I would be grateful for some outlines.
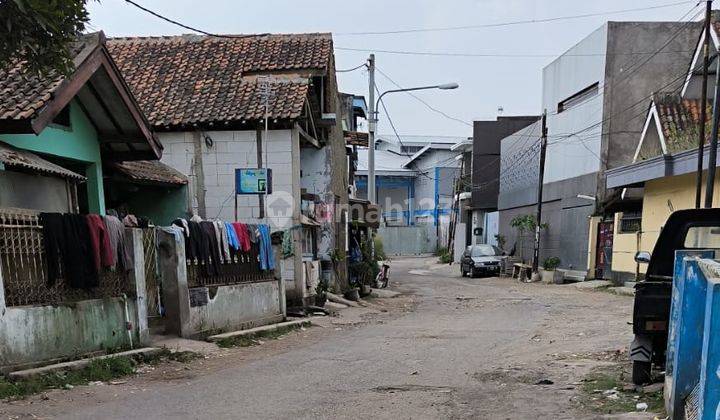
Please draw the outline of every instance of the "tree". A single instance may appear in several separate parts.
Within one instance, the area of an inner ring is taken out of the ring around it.
[[[513,218],[510,222],[510,226],[514,228],[518,231],[518,238],[520,242],[520,255],[523,260],[524,258],[524,241],[526,232],[534,232],[537,226],[537,222],[535,216],[530,214],[526,214],[524,215],[519,215]],[[547,229],[549,226],[546,222],[539,225],[541,229]]]
[[[22,60],[27,61],[26,69],[31,72],[46,73],[55,70],[68,75],[73,69],[72,58],[69,47],[84,30],[89,17],[86,7],[87,0],[0,0],[0,50],[0,69],[7,68],[11,63]]]

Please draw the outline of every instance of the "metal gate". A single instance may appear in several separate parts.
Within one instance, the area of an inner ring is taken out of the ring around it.
[[[157,247],[157,237],[155,228],[143,229],[143,244],[145,259],[145,272],[147,312],[149,318],[160,318],[164,314],[162,302],[162,296]]]

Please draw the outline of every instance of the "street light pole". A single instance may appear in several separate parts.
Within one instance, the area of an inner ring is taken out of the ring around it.
[[[436,85],[411,88],[394,89],[383,92],[375,102],[374,98],[375,88],[374,75],[375,67],[374,54],[371,54],[368,65],[370,89],[369,96],[369,113],[370,115],[368,139],[368,199],[371,203],[376,204],[375,159],[375,133],[376,129],[378,109],[383,96],[390,93],[405,92],[432,89],[439,89],[444,90],[455,89],[460,86],[456,83],[451,83]]]
[[[369,96],[369,116],[368,139],[368,170],[367,193],[367,197],[370,203],[376,204],[375,161],[375,133],[377,120],[375,113],[375,58],[374,54],[370,54],[368,62]]]

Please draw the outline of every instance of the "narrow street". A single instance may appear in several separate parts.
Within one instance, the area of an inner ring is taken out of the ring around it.
[[[7,418],[177,418],[318,419],[358,418],[391,419],[500,418],[593,418],[577,401],[579,382],[599,361],[595,355],[624,348],[630,340],[631,298],[598,292],[581,291],[570,285],[520,284],[511,279],[461,278],[456,266],[439,266],[431,258],[408,258],[392,261],[391,287],[403,295],[373,303],[376,310],[343,323],[344,315],[323,327],[312,327],[254,347],[231,349],[185,365],[160,366],[125,381],[50,392],[19,401],[0,403],[0,417]],[[553,381],[548,385],[536,384],[542,380]]]

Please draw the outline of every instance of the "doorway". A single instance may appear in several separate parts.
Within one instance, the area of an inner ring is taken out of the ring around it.
[[[595,271],[595,279],[610,279],[611,273],[614,226],[614,221],[601,221],[598,226],[598,230],[596,254],[597,255]]]

